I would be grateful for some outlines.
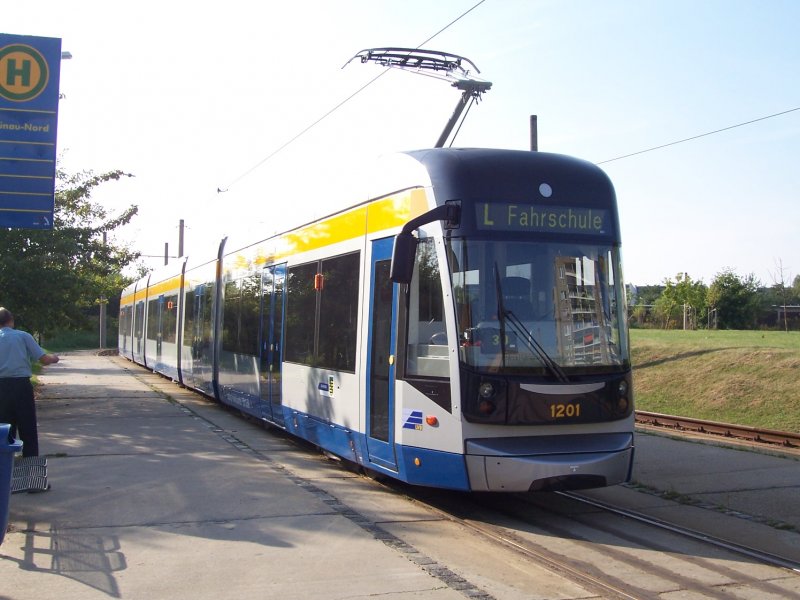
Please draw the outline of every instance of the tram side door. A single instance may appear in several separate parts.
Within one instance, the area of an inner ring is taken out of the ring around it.
[[[260,391],[264,417],[282,426],[284,422],[282,403],[282,387],[281,378],[283,325],[284,315],[284,296],[286,273],[286,264],[266,267],[262,274],[262,299],[260,361]]]
[[[184,370],[182,374],[185,383],[193,387],[199,387],[201,381],[200,376],[202,368],[201,361],[203,356],[202,347],[203,343],[202,336],[202,322],[203,284],[199,284],[186,291],[185,299],[186,303],[184,329],[184,346],[189,345],[189,368]]]
[[[157,302],[158,310],[156,337],[156,364],[161,363],[162,351],[163,327],[163,317],[165,309],[165,300],[164,295],[160,295]]]
[[[213,310],[214,304],[214,286],[204,283],[195,287],[195,342],[193,350],[193,372],[194,386],[210,394],[215,394],[213,380],[213,361],[212,332],[214,320]]]
[[[144,326],[145,302],[142,300],[136,303],[135,308],[135,313],[134,317],[135,321],[135,335],[136,341],[135,348],[135,357],[142,361],[143,352]]]
[[[389,278],[393,241],[393,237],[372,242],[371,274],[370,282],[368,353],[367,362],[367,402],[366,429],[368,458],[370,462],[394,470],[398,467],[394,450],[394,408],[395,358],[397,310],[397,288]]]

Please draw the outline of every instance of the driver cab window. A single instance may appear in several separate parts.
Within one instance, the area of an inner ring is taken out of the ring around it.
[[[449,373],[447,337],[444,318],[442,285],[439,267],[433,238],[425,238],[420,240],[417,248],[415,269],[409,291],[408,332],[408,340],[406,374],[413,377],[448,377]]]

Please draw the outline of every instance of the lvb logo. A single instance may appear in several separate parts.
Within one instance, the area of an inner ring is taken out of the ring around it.
[[[42,54],[32,47],[22,44],[11,44],[0,49],[0,97],[13,102],[25,102],[34,99],[46,88],[49,76],[49,71],[47,63]]]

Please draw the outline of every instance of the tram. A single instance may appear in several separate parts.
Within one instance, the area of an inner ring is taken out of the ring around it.
[[[250,245],[211,241],[209,260],[188,259],[137,281],[122,292],[119,339],[120,355],[363,467],[417,485],[472,491],[510,492],[591,488],[617,484],[630,479],[634,448],[630,351],[620,253],[620,230],[614,189],[608,177],[596,165],[563,155],[513,150],[436,148],[387,156],[377,170],[379,185],[355,206]]]

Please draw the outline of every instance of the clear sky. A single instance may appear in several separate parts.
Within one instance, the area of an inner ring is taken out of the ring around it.
[[[417,47],[476,4],[479,0],[328,0],[193,2],[114,2],[29,0],[4,4],[0,32],[61,38],[74,59],[62,62],[59,143],[63,167],[70,171],[124,169],[136,178],[104,185],[94,198],[113,211],[137,203],[141,214],[117,236],[145,254],[163,255],[165,241],[176,252],[179,219],[186,219],[186,254],[205,256],[223,234],[255,241],[358,201],[344,172],[364,175],[372,156],[433,145],[454,107],[459,93],[442,82],[392,69],[284,150],[265,161],[278,148],[379,74],[382,68],[356,62],[341,68],[359,49],[383,46]],[[653,1],[487,0],[424,46],[469,57],[494,86],[470,113],[454,145],[528,149],[530,114],[539,115],[539,150],[570,154],[601,164],[617,187],[627,282],[639,285],[658,283],[683,271],[708,283],[726,267],[771,285],[781,260],[786,278],[800,273],[800,110],[677,145],[615,161],[609,159],[800,107],[800,3],[795,0],[673,0]]]

